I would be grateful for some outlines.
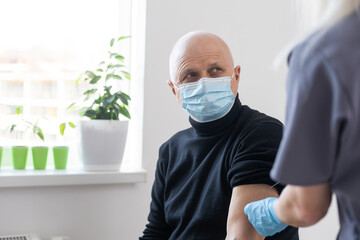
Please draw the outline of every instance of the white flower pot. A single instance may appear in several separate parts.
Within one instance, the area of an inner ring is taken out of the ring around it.
[[[122,160],[126,141],[128,126],[128,121],[110,120],[82,120],[80,123],[80,133],[81,139],[80,143],[81,155],[85,170],[90,171],[115,171],[119,170]]]

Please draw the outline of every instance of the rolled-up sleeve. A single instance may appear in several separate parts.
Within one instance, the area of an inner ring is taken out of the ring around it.
[[[282,134],[282,127],[281,123],[265,122],[251,128],[237,148],[237,152],[230,165],[227,177],[232,188],[240,185],[255,184],[265,184],[272,185],[276,183],[270,178],[270,172],[274,162],[278,147],[280,143]],[[278,185],[277,188],[279,192],[282,190],[282,186]]]

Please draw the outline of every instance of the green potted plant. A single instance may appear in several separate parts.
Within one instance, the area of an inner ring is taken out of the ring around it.
[[[80,142],[81,154],[85,170],[118,170],[120,167],[124,151],[130,114],[128,110],[128,104],[131,99],[126,93],[121,90],[115,88],[118,82],[125,79],[130,80],[130,75],[127,67],[124,63],[124,56],[114,49],[122,39],[130,38],[127,36],[125,37],[113,38],[110,42],[110,48],[107,59],[99,63],[98,68],[94,71],[86,71],[78,77],[77,84],[81,82],[88,86],[83,93],[80,102],[79,112],[81,116],[87,117],[87,120],[81,120],[79,124],[80,132]],[[79,102],[68,106],[72,108],[79,105]]]
[[[29,130],[44,142],[44,137],[42,129],[39,127],[37,122],[33,123],[24,119],[22,116],[22,106],[16,108],[16,115],[18,115],[20,119],[18,123],[15,123],[10,126],[10,133],[13,133],[17,127],[25,132]],[[26,164],[27,156],[29,147],[27,146],[13,146],[12,149],[13,165],[14,169],[26,169]],[[48,147],[44,146],[35,146],[31,148],[32,152],[33,161],[34,169],[46,169],[46,164],[48,151]]]
[[[65,145],[63,146],[54,146],[53,149],[53,153],[54,163],[55,169],[66,169],[67,165],[68,155],[69,147]],[[61,136],[64,136],[65,131],[67,126],[74,128],[76,127],[74,123],[72,122],[64,122],[59,125],[59,134],[60,132]]]

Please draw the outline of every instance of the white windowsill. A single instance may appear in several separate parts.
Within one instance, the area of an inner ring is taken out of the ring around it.
[[[85,171],[82,169],[56,170],[14,170],[10,168],[0,168],[0,188],[11,187],[27,187],[50,186],[59,186],[82,185],[107,184],[117,184],[140,183],[146,182],[146,171],[142,170],[131,172],[110,171],[106,172],[93,172]]]

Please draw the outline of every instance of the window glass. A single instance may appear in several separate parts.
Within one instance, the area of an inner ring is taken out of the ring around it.
[[[126,35],[131,35],[131,0],[109,0],[105,1],[97,0],[51,0],[14,0],[0,2],[0,30],[1,34],[0,43],[0,146],[5,146],[2,166],[12,166],[9,147],[15,145],[45,145],[49,146],[58,145],[70,145],[69,165],[79,165],[77,150],[78,141],[76,130],[67,129],[65,137],[60,136],[58,126],[61,122],[78,120],[77,115],[66,110],[69,105],[79,98],[79,87],[75,83],[80,73],[86,70],[95,70],[97,66],[107,55],[111,38]],[[37,122],[42,129],[45,137],[44,143],[29,131],[24,133],[20,129],[9,134],[9,126],[15,122],[19,121],[19,116],[15,114],[16,108],[22,106],[22,118],[33,123]],[[131,39],[121,43],[121,54],[125,56],[127,65],[129,66],[130,47]],[[32,165],[30,153],[27,164]],[[50,160],[48,164],[50,168],[53,164]],[[53,158],[49,156],[49,160]]]

